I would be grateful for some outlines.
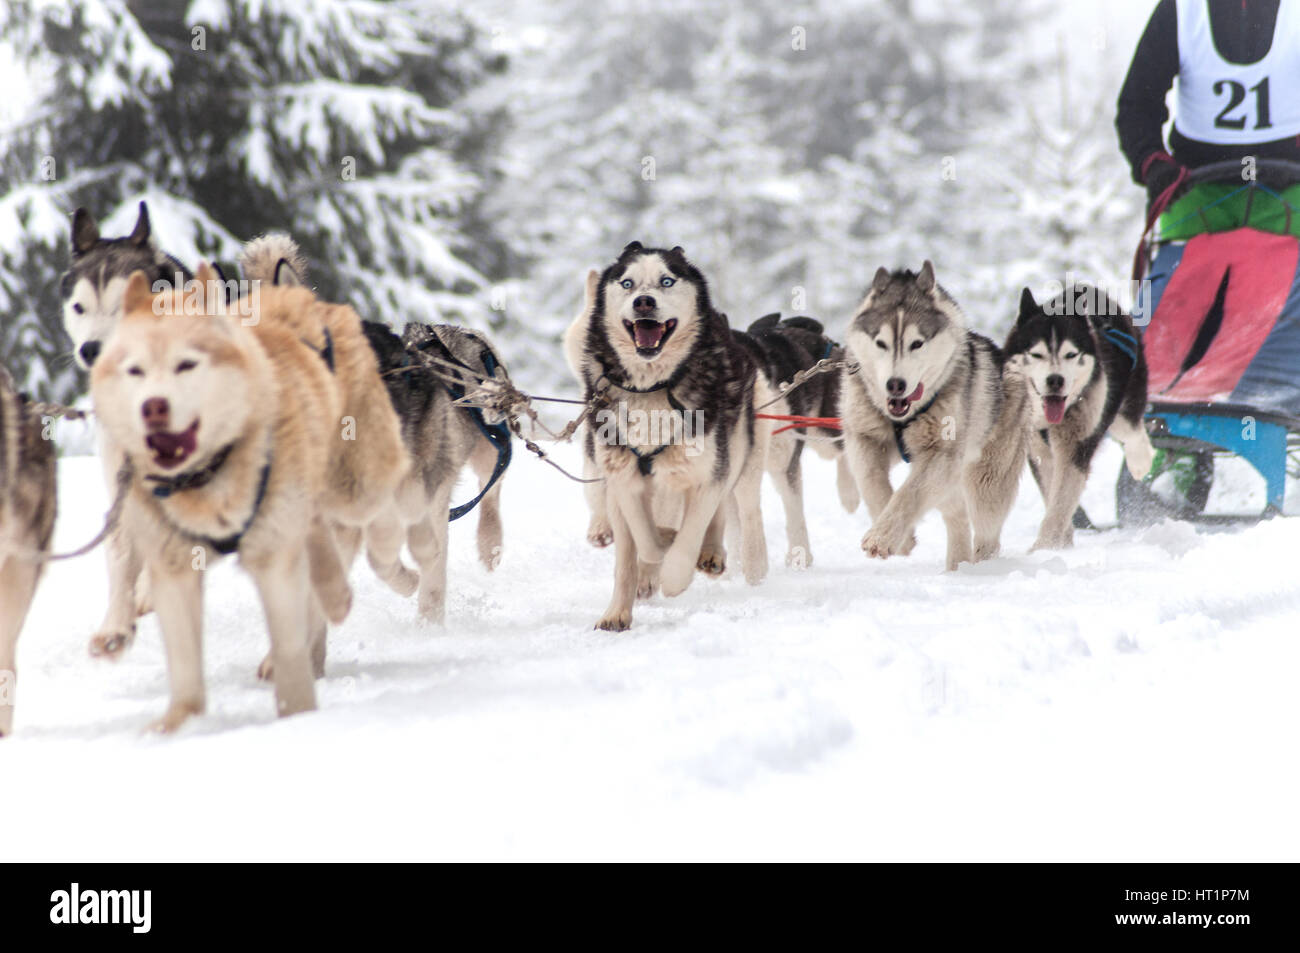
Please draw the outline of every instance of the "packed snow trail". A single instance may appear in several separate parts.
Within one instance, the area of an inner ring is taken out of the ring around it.
[[[942,521],[927,517],[912,557],[869,562],[858,548],[867,517],[840,510],[831,465],[809,458],[804,475],[815,564],[804,572],[785,567],[781,507],[769,486],[764,499],[772,573],[761,587],[698,578],[682,598],[638,604],[633,631],[616,635],[592,631],[611,594],[613,554],[588,547],[581,489],[522,455],[504,482],[505,555],[494,575],[475,562],[472,517],[453,525],[447,629],[429,629],[360,562],[354,569],[355,610],[332,636],[317,713],[275,720],[270,687],[254,677],[268,640],[253,585],[230,560],[209,572],[206,608],[207,712],[170,739],[141,733],[166,707],[167,683],[156,620],[143,620],[136,644],[118,664],[89,659],[85,644],[101,614],[107,586],[102,554],[51,566],[19,645],[20,685],[14,737],[0,741],[0,860],[161,859],[714,858],[1296,860],[1295,672],[1300,666],[1300,520],[1275,520],[1240,532],[1204,534],[1171,522],[1145,530],[1080,533],[1073,551],[1028,554],[1043,507],[1028,477],[1003,538],[1004,558],[944,574]],[[67,549],[93,536],[107,503],[97,460],[64,459],[56,548]],[[1108,446],[1084,502],[1103,508],[1119,458]]]

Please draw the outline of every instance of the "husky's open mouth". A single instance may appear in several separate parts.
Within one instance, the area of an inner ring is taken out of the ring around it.
[[[919,400],[923,392],[923,385],[919,382],[917,387],[909,396],[902,398],[890,398],[887,402],[887,408],[890,415],[896,418],[901,418],[907,415],[913,402]]]
[[[196,419],[186,430],[175,433],[160,431],[149,434],[146,438],[146,444],[153,453],[153,459],[155,464],[165,469],[173,469],[185,463],[193,454],[197,447],[197,430],[200,422]]]
[[[641,357],[650,357],[658,354],[677,326],[677,319],[671,319],[663,323],[652,320],[641,319],[634,322],[624,320],[624,325]]]
[[[1048,423],[1053,424],[1057,424],[1062,421],[1066,410],[1066,405],[1067,401],[1065,396],[1054,395],[1043,397],[1043,410]]]

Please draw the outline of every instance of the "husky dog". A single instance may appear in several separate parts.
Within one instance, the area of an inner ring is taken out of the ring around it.
[[[806,443],[823,458],[837,460],[837,487],[842,505],[849,512],[855,511],[860,497],[842,453],[843,443],[839,432],[828,428],[777,426],[770,443],[765,466],[781,497],[786,516],[788,544],[787,564],[804,569],[813,563],[803,504],[801,456]],[[822,323],[802,315],[781,320],[779,312],[754,321],[745,332],[733,332],[759,366],[774,393],[780,393],[779,387],[822,360],[842,361],[844,349],[825,335]],[[832,417],[838,416],[840,376],[830,373],[814,377],[764,410],[773,415]]]
[[[445,618],[449,517],[452,494],[458,477],[467,464],[477,476],[479,485],[477,542],[480,561],[490,571],[497,567],[502,551],[502,526],[500,512],[501,478],[509,461],[509,434],[491,429],[496,422],[477,417],[474,410],[454,406],[452,388],[424,364],[423,355],[465,367],[464,382],[494,376],[503,363],[487,338],[467,329],[444,325],[408,324],[401,338],[384,324],[367,320],[363,327],[378,361],[411,463],[410,474],[397,490],[398,510],[405,526],[407,545],[419,567],[419,608],[423,619],[440,624]]]
[[[170,287],[179,273],[186,281],[194,277],[179,261],[159,249],[153,239],[147,205],[141,201],[136,223],[128,237],[102,239],[95,217],[85,208],[78,208],[73,215],[70,267],[61,280],[64,328],[72,339],[74,357],[84,369],[90,370],[122,314],[122,297],[128,278],[136,271],[144,271],[151,287],[159,282]]]
[[[1018,380],[1004,386],[1002,353],[991,341],[967,329],[961,309],[936,281],[932,264],[927,260],[919,273],[879,269],[850,326],[846,341],[860,368],[843,372],[842,418],[848,461],[873,521],[861,545],[869,556],[883,558],[912,551],[916,522],[930,509],[939,508],[947,528],[947,569],[953,570],[963,561],[988,559],[998,553],[1001,529],[1013,503],[1025,460],[1024,391]],[[895,493],[889,481],[889,466],[901,458],[911,463],[909,474]]]
[[[1155,456],[1142,420],[1147,402],[1147,369],[1141,342],[1128,315],[1097,289],[1079,284],[1041,306],[1027,287],[1022,293],[1018,316],[1005,347],[1008,364],[1020,367],[1028,400],[1029,465],[1045,499],[1046,513],[1033,549],[1056,549],[1071,546],[1073,539],[1072,519],[1085,486],[1092,458],[1103,436],[1108,432],[1123,444],[1126,466],[1138,481],[1148,474]]]
[[[7,370],[0,368],[0,738],[12,732],[16,670],[15,648],[44,565],[35,555],[48,552],[56,513],[55,451],[53,442],[43,438],[41,421],[16,391]]]
[[[352,605],[350,592],[321,501],[327,497],[342,410],[341,389],[315,343],[304,341],[293,323],[276,320],[277,309],[264,300],[260,320],[252,324],[228,315],[214,270],[200,266],[196,290],[153,293],[144,272],[131,276],[124,294],[123,318],[91,372],[96,412],[114,444],[126,453],[132,473],[121,525],[143,557],[164,639],[171,687],[170,706],[154,728],[171,732],[205,707],[201,649],[203,571],[209,559],[236,552],[254,578],[265,609],[272,648],[277,709],[281,716],[316,708],[309,632],[314,611],[340,623]]]
[[[63,325],[72,341],[75,360],[85,369],[90,370],[121,317],[123,293],[129,276],[138,270],[144,272],[151,287],[174,285],[177,275],[188,281],[193,276],[179,261],[159,249],[152,235],[147,206],[142,200],[135,225],[128,237],[102,238],[96,220],[84,207],[75,211],[71,231],[69,270],[61,278]],[[115,531],[106,542],[109,577],[109,603],[105,616],[90,644],[91,655],[113,657],[125,649],[134,637],[136,616],[148,610],[148,595],[142,581],[140,558]],[[97,430],[107,485],[112,489],[123,455],[106,440],[102,427]]]
[[[613,599],[596,628],[619,631],[629,628],[638,585],[638,562],[660,566],[659,579],[664,594],[675,597],[688,587],[696,569],[715,575],[725,570],[725,496],[736,493],[743,535],[742,570],[752,585],[767,574],[767,556],[760,509],[761,479],[771,428],[754,419],[754,407],[770,394],[745,349],[732,335],[724,317],[713,309],[706,281],[679,246],[667,251],[631,242],[599,278],[579,366],[587,400],[593,396],[603,377],[621,406],[587,430],[587,449],[605,483],[605,499],[617,555]],[[680,524],[670,541],[655,523],[655,499],[662,494],[680,495],[682,510]],[[688,449],[684,428],[701,423]]]

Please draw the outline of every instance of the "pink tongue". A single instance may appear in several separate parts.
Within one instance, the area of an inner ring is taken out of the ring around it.
[[[923,384],[918,383],[917,387],[913,393],[905,399],[910,403],[919,400],[923,391]]]
[[[1061,422],[1064,416],[1066,401],[1064,397],[1044,397],[1044,413],[1049,423],[1056,424]]]
[[[641,348],[654,348],[659,344],[664,330],[663,325],[655,322],[637,322],[634,326],[634,334],[636,345]]]

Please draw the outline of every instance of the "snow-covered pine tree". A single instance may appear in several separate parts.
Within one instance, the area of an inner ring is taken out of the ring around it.
[[[29,71],[49,79],[20,131],[0,145],[5,181],[0,208],[0,306],[4,308],[3,356],[28,386],[48,396],[66,398],[77,389],[75,377],[60,364],[56,280],[62,266],[69,211],[83,204],[124,228],[138,198],[148,199],[160,243],[183,260],[233,256],[239,240],[272,228],[288,228],[304,248],[322,294],[354,303],[366,316],[401,324],[406,319],[490,322],[486,283],[504,267],[505,246],[479,208],[496,172],[487,157],[504,115],[500,109],[467,109],[468,94],[505,65],[476,24],[453,2],[434,0],[201,0],[161,3],[138,0],[73,0],[67,3],[14,0],[0,16],[0,39],[27,54]],[[56,176],[42,178],[41,161],[54,159]]]

